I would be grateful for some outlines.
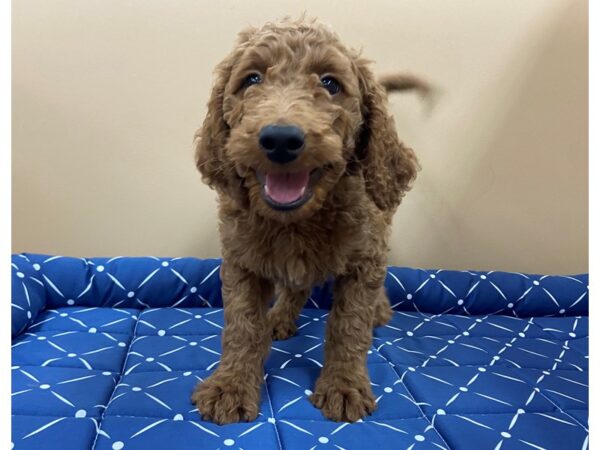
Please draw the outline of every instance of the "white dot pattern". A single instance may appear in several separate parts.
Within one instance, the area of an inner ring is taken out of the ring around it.
[[[357,424],[334,424],[309,402],[324,361],[324,337],[329,315],[328,291],[314,291],[297,321],[296,335],[274,343],[265,364],[265,382],[257,419],[230,427],[219,427],[202,419],[189,400],[194,384],[201,382],[218,366],[222,351],[220,337],[224,324],[218,280],[219,261],[203,262],[194,259],[122,258],[85,259],[28,255],[13,257],[13,405],[17,427],[12,437],[16,448],[44,448],[40,441],[59,444],[67,432],[85,449],[91,446],[82,439],[91,433],[96,447],[121,450],[149,443],[160,448],[176,448],[179,442],[204,442],[208,448],[255,448],[257,441],[267,450],[305,445],[309,448],[353,448],[361,431],[367,429],[391,448],[448,448],[448,443],[460,442],[482,448],[508,448],[524,441],[540,448],[551,448],[556,437],[582,443],[587,439],[587,276],[540,276],[495,272],[459,272],[390,268],[386,286],[395,313],[389,323],[374,330],[366,364],[378,409]]]

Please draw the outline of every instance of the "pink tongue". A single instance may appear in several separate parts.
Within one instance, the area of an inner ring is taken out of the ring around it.
[[[290,173],[267,173],[266,176],[265,191],[266,195],[276,202],[282,204],[292,203],[302,197],[308,184],[309,178],[309,171]]]

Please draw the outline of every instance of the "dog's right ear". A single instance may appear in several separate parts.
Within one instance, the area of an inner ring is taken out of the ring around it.
[[[356,150],[356,154],[361,165],[365,182],[366,192],[378,208],[385,211],[395,211],[405,194],[410,188],[420,168],[415,153],[400,141],[397,134],[393,118],[388,112],[386,90],[384,85],[377,81],[369,67],[369,61],[360,58],[356,60],[359,85],[362,95],[363,123]]]
[[[226,145],[230,132],[230,128],[224,118],[223,106],[225,89],[228,82],[235,62],[239,60],[247,42],[254,33],[255,29],[250,28],[241,32],[238,37],[238,46],[227,58],[217,65],[215,72],[216,79],[207,106],[207,113],[202,126],[197,130],[194,137],[195,155],[196,166],[202,175],[203,180],[212,188],[217,190],[243,202],[247,197],[246,189],[243,185],[243,180],[237,175],[233,164],[226,155]]]

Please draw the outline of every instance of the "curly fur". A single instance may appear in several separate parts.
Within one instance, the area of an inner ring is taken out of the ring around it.
[[[365,58],[345,47],[331,30],[313,21],[285,21],[243,31],[234,50],[216,67],[216,79],[203,125],[196,134],[196,162],[205,182],[218,192],[223,263],[221,269],[225,315],[221,363],[210,377],[198,385],[191,398],[204,418],[221,424],[255,419],[258,413],[260,389],[264,374],[263,364],[273,338],[284,339],[296,332],[295,321],[312,287],[334,276],[334,302],[327,324],[324,367],[309,400],[329,418],[336,421],[356,421],[376,409],[366,366],[366,355],[371,343],[372,327],[387,323],[392,313],[383,288],[392,216],[415,177],[419,167],[414,152],[399,141],[392,118],[387,111],[386,89],[407,89],[412,79],[388,78],[386,86],[375,79]],[[293,123],[304,129],[306,146],[300,158],[286,165],[295,168],[321,168],[323,174],[314,187],[311,200],[294,211],[274,211],[261,197],[256,171],[283,170],[268,160],[258,146],[258,130],[269,123]],[[321,87],[319,79],[324,74],[334,75],[343,85],[343,91],[334,97]],[[261,72],[265,83],[244,90],[240,85],[249,72]],[[277,301],[270,310],[269,303],[276,293]]]

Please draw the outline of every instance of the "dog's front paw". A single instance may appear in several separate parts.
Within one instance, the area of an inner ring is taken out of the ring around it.
[[[243,421],[247,422],[253,420],[259,415],[260,387],[249,386],[247,379],[231,377],[223,378],[216,373],[197,385],[192,396],[192,401],[197,407],[203,419],[211,421],[221,425],[230,423]]]
[[[272,330],[272,336],[274,340],[284,340],[294,335],[297,330],[297,326],[294,320],[277,312],[272,312],[275,310],[270,310],[267,316],[269,325]]]
[[[310,396],[310,400],[316,407],[320,409],[325,417],[334,421],[339,421],[354,422],[372,413],[377,407],[368,379],[365,380],[361,377],[349,383],[347,379],[344,380],[334,376],[321,376],[317,381],[314,393]]]

